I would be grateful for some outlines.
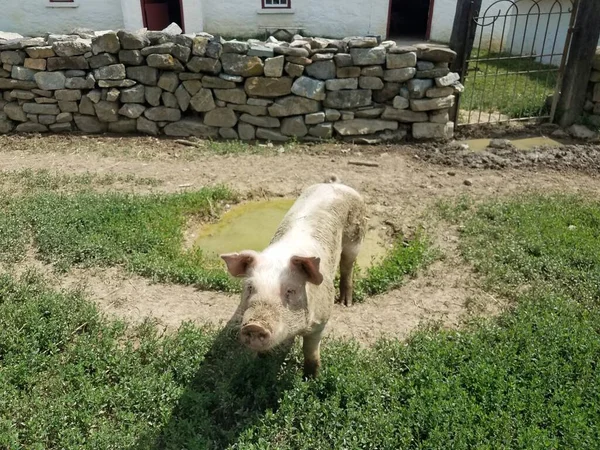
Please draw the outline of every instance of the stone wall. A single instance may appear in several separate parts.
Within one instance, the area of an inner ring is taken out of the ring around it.
[[[593,62],[593,69],[591,74],[587,101],[584,108],[588,115],[588,120],[590,124],[600,128],[600,47],[598,47]]]
[[[119,31],[93,35],[84,34],[0,41],[0,133],[31,132],[141,133],[158,135],[255,140],[285,141],[292,138],[314,140],[334,137],[362,142],[378,142],[412,137],[418,139],[450,139],[453,134],[453,126],[448,117],[449,108],[453,106],[456,92],[462,90],[458,75],[449,72],[448,64],[455,55],[450,49],[429,46],[403,47],[371,37],[332,40],[295,36],[291,44],[271,38],[267,41],[227,41],[206,34],[188,35],[141,31],[131,32]]]

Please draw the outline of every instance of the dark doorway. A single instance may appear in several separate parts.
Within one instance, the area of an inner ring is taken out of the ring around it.
[[[141,0],[142,4],[143,18],[145,27],[151,30],[162,30],[172,23],[174,22],[184,29],[183,22],[183,13],[181,4],[181,0]]]
[[[390,38],[409,38],[417,40],[425,40],[428,36],[428,27],[430,7],[430,0],[390,0],[389,35]]]

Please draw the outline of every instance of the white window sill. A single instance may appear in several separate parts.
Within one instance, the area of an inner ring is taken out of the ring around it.
[[[259,9],[257,10],[257,14],[261,15],[278,14],[295,14],[295,10],[292,8],[266,8],[264,9]]]
[[[76,0],[73,2],[65,2],[63,3],[59,2],[55,3],[47,2],[46,5],[47,8],[78,8],[79,6],[79,2],[80,1]]]

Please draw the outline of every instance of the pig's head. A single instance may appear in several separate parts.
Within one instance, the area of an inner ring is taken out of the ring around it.
[[[320,285],[324,280],[319,268],[321,260],[317,257],[295,256],[281,256],[250,251],[221,255],[231,275],[245,278],[241,300],[242,320],[240,330],[240,341],[254,351],[263,352],[270,350],[288,339],[293,337],[307,327],[310,319],[307,298],[307,284]]]

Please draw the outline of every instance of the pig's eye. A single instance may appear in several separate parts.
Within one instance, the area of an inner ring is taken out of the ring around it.
[[[292,289],[287,289],[286,294],[286,295],[288,298],[296,294],[296,290]]]
[[[255,293],[255,289],[254,286],[250,285],[247,285],[247,291],[249,295],[250,295]]]

